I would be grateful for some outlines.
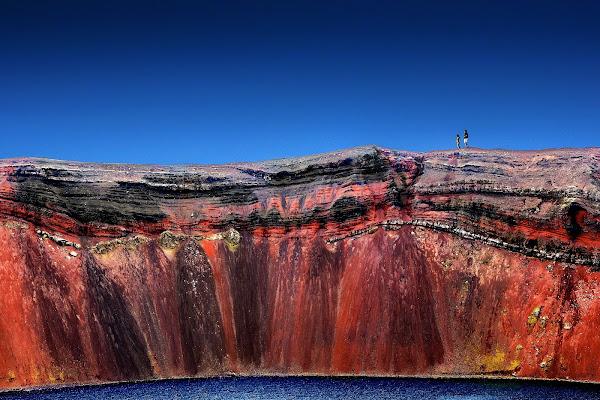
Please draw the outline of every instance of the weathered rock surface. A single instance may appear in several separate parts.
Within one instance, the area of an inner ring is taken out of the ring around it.
[[[369,146],[302,158],[212,166],[187,165],[173,166],[94,164],[36,159],[0,160],[0,388],[77,382],[97,382],[228,373],[427,375],[490,374],[600,381],[600,192],[600,148],[524,151],[476,150],[412,153]]]

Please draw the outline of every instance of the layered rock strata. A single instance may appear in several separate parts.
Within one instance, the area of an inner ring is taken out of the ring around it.
[[[290,159],[211,166],[192,165],[170,166],[80,163],[39,159],[13,159],[0,161],[0,388],[235,373],[258,374],[491,375],[600,381],[600,286],[600,149],[565,149],[522,152],[478,149],[413,153],[368,146],[326,154]]]

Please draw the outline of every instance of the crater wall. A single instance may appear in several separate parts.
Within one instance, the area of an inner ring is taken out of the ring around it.
[[[488,375],[600,381],[600,287],[600,148],[521,151],[475,149],[414,153],[369,146],[291,159],[212,166],[194,165],[169,166],[83,163],[29,158],[0,160],[0,388],[226,374],[355,374],[405,376],[437,376]]]

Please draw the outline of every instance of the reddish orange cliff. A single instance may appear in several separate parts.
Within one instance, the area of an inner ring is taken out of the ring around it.
[[[9,159],[0,162],[0,388],[236,373],[254,374],[501,375],[600,381],[600,286],[600,149],[565,149],[522,152],[478,149],[413,153],[368,146],[302,158],[212,166],[189,165],[173,166],[94,164],[37,159]]]

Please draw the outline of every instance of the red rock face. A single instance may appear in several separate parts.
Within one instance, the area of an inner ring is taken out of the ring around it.
[[[471,149],[458,152],[406,153],[371,146],[303,158],[218,166],[149,166],[86,164],[34,159],[13,159],[0,162],[0,387],[10,387],[236,373],[424,375],[501,375],[600,381],[600,339],[599,264],[600,240],[600,149],[569,149],[522,152]]]

